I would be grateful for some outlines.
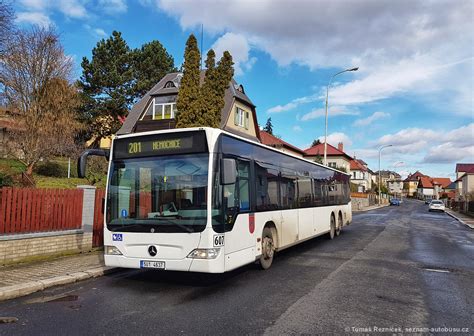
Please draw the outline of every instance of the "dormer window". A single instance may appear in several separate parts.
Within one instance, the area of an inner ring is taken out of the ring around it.
[[[246,129],[248,129],[249,121],[249,112],[242,109],[238,107],[235,108],[234,122],[236,126],[242,127]]]
[[[174,83],[171,81],[169,81],[165,83],[164,88],[174,88],[176,87]]]
[[[168,103],[162,103],[156,102],[156,98],[153,98],[141,120],[165,120],[174,119],[176,114],[176,102]]]

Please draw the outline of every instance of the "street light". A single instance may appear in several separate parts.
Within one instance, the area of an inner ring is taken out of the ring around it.
[[[382,149],[393,146],[393,145],[389,144],[391,145],[385,145],[380,147],[379,150],[379,171],[378,188],[379,197],[378,201],[379,207],[381,204],[381,153]]]
[[[324,165],[327,166],[327,138],[328,118],[328,94],[329,88],[334,77],[345,72],[353,71],[357,71],[359,69],[358,67],[354,67],[354,68],[347,69],[339,72],[335,74],[331,77],[329,82],[327,86],[327,90],[325,106],[325,131],[324,152]]]

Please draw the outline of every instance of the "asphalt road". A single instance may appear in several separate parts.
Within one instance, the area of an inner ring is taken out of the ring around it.
[[[270,269],[262,272],[251,265],[223,275],[217,275],[129,270],[74,284],[55,288],[0,304],[0,316],[18,317],[17,323],[0,324],[0,335],[90,335],[94,334],[117,335],[157,334],[161,335],[190,334],[234,335],[255,334],[262,335],[367,333],[380,331],[407,332],[407,328],[432,328],[431,333],[454,330],[449,328],[468,328],[470,334],[474,333],[474,232],[443,213],[429,213],[426,205],[416,201],[406,201],[399,207],[387,207],[354,215],[353,224],[345,229],[341,236],[332,241],[320,237],[279,253]],[[431,331],[427,329],[414,329],[414,331]]]

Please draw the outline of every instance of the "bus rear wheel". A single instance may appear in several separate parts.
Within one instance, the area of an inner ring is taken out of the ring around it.
[[[328,234],[328,238],[332,240],[333,239],[335,238],[336,234],[336,224],[335,217],[332,213],[330,221],[330,230]]]
[[[338,219],[336,230],[336,236],[339,236],[340,235],[342,231],[343,223],[342,214],[340,213],[339,212]]]
[[[275,251],[275,247],[273,235],[272,231],[269,227],[265,227],[262,234],[262,253],[259,260],[260,267],[265,270],[269,268],[272,264],[274,256]]]

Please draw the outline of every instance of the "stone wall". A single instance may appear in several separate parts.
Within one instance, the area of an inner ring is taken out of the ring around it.
[[[354,211],[361,210],[364,208],[369,206],[369,198],[359,198],[353,197],[352,199],[351,197],[351,202],[352,210]]]
[[[0,237],[0,265],[32,260],[48,256],[84,252],[92,250],[92,233],[83,233],[82,230],[74,230],[54,233],[28,234],[5,237]]]

